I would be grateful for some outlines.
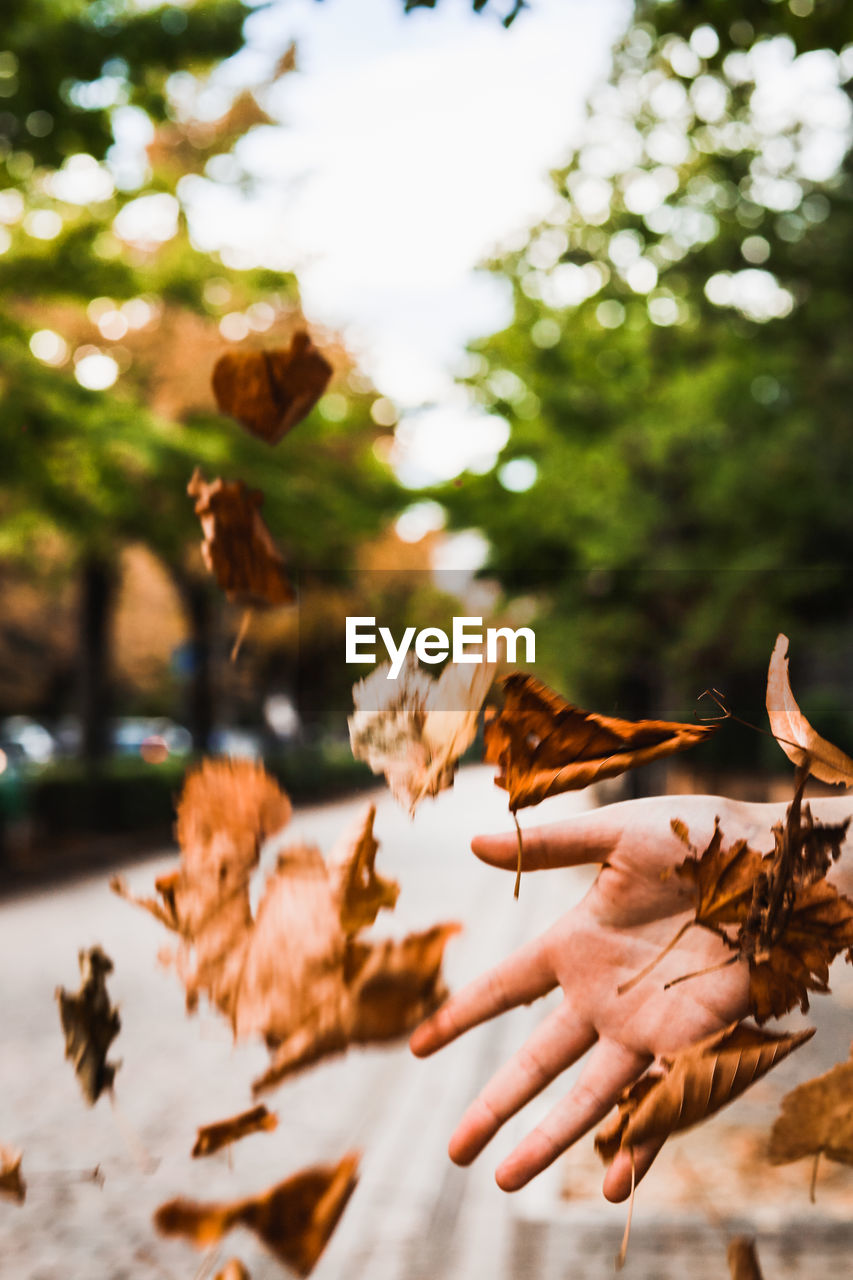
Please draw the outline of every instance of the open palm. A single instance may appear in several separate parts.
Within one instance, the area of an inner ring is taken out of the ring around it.
[[[718,937],[703,928],[691,928],[653,970],[620,994],[619,989],[660,954],[692,912],[690,887],[670,872],[687,854],[669,826],[673,816],[687,823],[693,843],[704,849],[718,816],[727,839],[746,837],[759,850],[772,848],[771,826],[784,815],[784,806],[733,802],[717,796],[659,797],[611,805],[567,821],[524,832],[524,870],[602,863],[600,872],[585,898],[546,932],[454,995],[412,1035],[411,1048],[419,1056],[427,1056],[486,1019],[561,987],[565,997],[469,1106],[451,1139],[450,1156],[457,1164],[470,1164],[505,1122],[582,1055],[590,1053],[575,1085],[496,1170],[497,1182],[507,1192],[520,1188],[608,1114],[621,1090],[641,1075],[655,1056],[671,1053],[747,1014],[748,971],[742,962],[665,989],[667,982],[708,968],[732,955]],[[471,846],[485,862],[515,870],[515,835],[477,836]],[[606,1174],[603,1194],[619,1201],[630,1193],[630,1156],[620,1153]],[[634,1151],[636,1177],[641,1179],[659,1151],[659,1144]]]

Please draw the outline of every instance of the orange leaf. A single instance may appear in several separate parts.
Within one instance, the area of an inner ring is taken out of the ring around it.
[[[183,1236],[202,1249],[216,1243],[235,1227],[243,1226],[253,1231],[279,1260],[304,1277],[310,1273],[321,1255],[356,1185],[359,1156],[351,1152],[335,1166],[317,1166],[300,1172],[259,1195],[232,1202],[200,1202],[179,1198],[164,1204],[155,1212],[154,1221],[160,1234]]]
[[[14,1149],[0,1145],[0,1196],[14,1200],[19,1203],[23,1203],[26,1195],[26,1185],[22,1176],[21,1169],[22,1153]]]
[[[768,673],[766,704],[772,732],[789,759],[798,766],[806,766],[815,778],[830,784],[853,786],[853,759],[818,734],[801,712],[791,689],[788,670],[788,637],[781,633],[777,638],[770,662]]]
[[[277,1118],[264,1105],[260,1105],[222,1121],[199,1127],[196,1142],[191,1153],[193,1158],[210,1155],[233,1143],[253,1133],[274,1130],[277,1126]]]
[[[440,1003],[446,993],[441,976],[442,952],[456,926],[446,925],[397,941],[363,943],[355,936],[396,900],[398,885],[375,874],[376,843],[373,833],[374,807],[370,805],[338,843],[328,864],[316,848],[295,845],[281,852],[253,917],[249,889],[250,875],[257,863],[260,840],[285,824],[290,805],[261,767],[244,762],[208,762],[188,778],[179,807],[177,832],[183,859],[179,873],[157,881],[165,906],[156,914],[182,936],[176,968],[186,988],[188,1008],[194,1008],[202,992],[229,1020],[237,1038],[262,1035],[273,1056],[269,1069],[256,1084],[256,1092],[329,1054],[344,1051],[350,1043],[386,1042],[403,1036]]]
[[[536,804],[548,796],[584,787],[591,783],[687,749],[714,733],[717,727],[651,720],[629,721],[587,712],[573,705],[529,675],[515,671],[503,680],[505,699],[502,711],[485,726],[485,761],[500,765],[495,783],[509,792],[510,811]]]
[[[213,391],[221,411],[235,418],[251,432],[272,444],[276,444],[309,413],[325,390],[333,368],[304,331],[297,331],[286,350],[229,351],[221,356],[214,367],[212,378]]]
[[[238,600],[248,603],[262,602],[273,605],[289,604],[295,600],[295,594],[287,574],[285,564],[260,514],[263,497],[260,491],[248,489],[241,481],[227,482],[219,478],[211,482],[205,480],[197,467],[188,485],[187,493],[196,498],[195,511],[200,518],[203,532],[202,553],[206,565],[230,601]]]
[[[830,1160],[853,1165],[853,1058],[832,1067],[829,1071],[796,1087],[783,1097],[780,1113],[773,1125],[768,1153],[771,1163],[778,1165],[792,1162],[807,1156],[826,1155]]]

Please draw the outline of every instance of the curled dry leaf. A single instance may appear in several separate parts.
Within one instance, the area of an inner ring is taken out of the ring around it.
[[[772,732],[789,759],[798,766],[805,766],[815,778],[830,784],[853,786],[853,759],[820,736],[801,712],[791,689],[788,668],[788,637],[781,633],[777,638],[770,662],[768,673],[766,704]]]
[[[618,1113],[599,1129],[595,1139],[596,1150],[605,1161],[610,1162],[619,1150],[636,1148],[645,1143],[660,1143],[673,1134],[699,1123],[733,1100],[813,1035],[814,1028],[797,1033],[773,1034],[744,1023],[736,1023],[699,1041],[680,1053],[662,1057],[658,1065],[623,1092],[618,1103]]]
[[[257,864],[261,840],[282,826],[291,812],[287,800],[259,766],[244,762],[208,762],[188,780],[178,810],[178,838],[183,852],[180,871],[157,882],[162,901],[152,913],[181,936],[176,965],[192,1009],[202,992],[229,1019],[237,1039],[262,1034],[273,1057],[269,1068],[255,1085],[256,1092],[268,1088],[290,1073],[354,1043],[384,1042],[402,1037],[439,1004],[447,993],[441,975],[442,950],[457,926],[442,925],[399,941],[363,942],[355,935],[374,921],[379,910],[395,903],[398,885],[377,875],[373,864],[378,846],[373,836],[374,806],[369,806],[337,844],[327,864],[318,849],[299,845],[282,851],[253,918],[249,898],[249,876]],[[115,888],[130,897],[120,881]],[[138,904],[152,910],[150,900]]]
[[[513,672],[503,680],[504,707],[487,725],[485,735],[485,761],[499,765],[496,784],[509,792],[510,811],[540,803],[546,797],[585,786],[686,749],[709,737],[718,726],[647,720],[630,721],[587,712],[565,701],[561,696],[526,673]]]
[[[236,419],[253,434],[274,445],[309,413],[324,392],[332,373],[332,367],[305,331],[297,331],[286,350],[228,351],[217,360],[212,376],[212,387],[220,410]]]
[[[26,1185],[23,1179],[21,1171],[22,1153],[15,1149],[0,1144],[0,1196],[11,1199],[19,1203],[23,1203],[26,1195]]]
[[[254,1232],[280,1261],[303,1277],[309,1275],[323,1251],[356,1185],[359,1155],[350,1152],[336,1166],[317,1166],[300,1172],[261,1194],[232,1202],[200,1202],[178,1198],[162,1205],[154,1215],[155,1226],[162,1235],[185,1237],[201,1249],[214,1244],[235,1227],[243,1226]]]
[[[188,485],[187,493],[196,499],[194,508],[201,521],[203,534],[202,553],[206,566],[230,601],[279,605],[292,603],[296,598],[283,560],[260,513],[263,497],[259,490],[249,490],[241,481],[227,482],[219,478],[208,483],[197,467]]]
[[[196,1141],[191,1154],[194,1159],[213,1154],[221,1149],[254,1133],[274,1130],[278,1123],[277,1117],[263,1105],[259,1105],[239,1114],[221,1121],[199,1127]]]
[[[731,1280],[763,1280],[754,1240],[744,1236],[738,1236],[729,1241],[727,1248],[727,1259]]]
[[[106,977],[113,969],[112,962],[99,946],[78,953],[82,982],[78,993],[71,994],[61,987],[56,990],[62,1027],[65,1037],[65,1056],[72,1061],[83,1093],[90,1105],[94,1104],[103,1091],[112,1087],[118,1065],[106,1061],[110,1046],[122,1027],[118,1011],[111,1006],[106,986]]]
[[[353,756],[366,761],[374,773],[384,774],[393,796],[413,814],[420,801],[452,786],[459,758],[475,738],[481,707],[494,678],[496,665],[484,662],[466,667],[448,664],[437,680],[422,670],[413,654],[408,654],[396,680],[389,679],[390,664],[383,664],[353,688],[354,713],[348,720]]]
[[[824,1074],[799,1085],[783,1098],[779,1115],[773,1125],[768,1153],[771,1163],[778,1165],[792,1162],[808,1156],[816,1157],[823,1155],[836,1162],[853,1165],[853,1057],[846,1062],[837,1064]]]
[[[687,844],[691,854],[676,869],[676,874],[694,885],[696,918],[692,922],[714,931],[735,952],[748,961],[750,973],[750,1011],[759,1023],[780,1016],[798,1005],[804,1013],[809,1009],[809,992],[827,993],[830,962],[842,951],[853,956],[853,903],[822,878],[839,852],[847,831],[847,823],[825,826],[814,820],[807,806],[801,807],[803,777],[784,821],[774,828],[775,850],[763,856],[741,839],[726,849],[718,823],[706,849],[701,854],[691,846],[684,824],[673,822],[673,830]]]

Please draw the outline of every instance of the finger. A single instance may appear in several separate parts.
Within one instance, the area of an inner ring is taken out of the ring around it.
[[[623,1202],[630,1194],[632,1177],[631,1170],[631,1152],[627,1149],[618,1152],[605,1176],[603,1187],[603,1193],[606,1199],[614,1203]],[[651,1143],[645,1143],[634,1148],[634,1180],[637,1185],[648,1171],[663,1146],[662,1140]]]
[[[497,1169],[496,1178],[502,1190],[511,1191],[519,1189],[550,1164],[563,1152],[604,1117],[614,1104],[621,1090],[639,1076],[651,1060],[650,1056],[637,1053],[609,1040],[601,1040],[597,1044],[577,1082],[568,1094]]]
[[[564,1070],[584,1054],[595,1042],[596,1034],[592,1025],[580,1019],[565,1001],[546,1018],[517,1053],[495,1074],[479,1096],[466,1111],[450,1142],[449,1153],[452,1160],[461,1165],[469,1164],[488,1143],[503,1123],[519,1110]]]
[[[545,994],[558,984],[542,939],[527,944],[492,969],[450,997],[439,1010],[417,1028],[410,1040],[410,1049],[418,1056],[426,1056],[446,1045],[469,1029],[515,1006],[529,1002]]]
[[[522,871],[528,871],[603,862],[611,855],[624,831],[623,822],[616,823],[603,811],[593,811],[557,823],[522,829]],[[515,831],[487,835],[475,836],[471,844],[473,852],[482,860],[491,865],[514,871],[518,868],[518,837]]]

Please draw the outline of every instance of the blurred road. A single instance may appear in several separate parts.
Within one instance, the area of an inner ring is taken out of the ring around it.
[[[233,1046],[225,1023],[207,1011],[187,1019],[177,978],[155,962],[166,935],[156,922],[110,895],[105,874],[0,903],[0,1143],[22,1147],[29,1195],[23,1208],[0,1199],[0,1275],[5,1280],[183,1280],[195,1276],[204,1257],[179,1241],[158,1239],[150,1222],[156,1206],[177,1194],[226,1199],[261,1191],[306,1164],[335,1160],[354,1146],[364,1151],[360,1183],[314,1276],[319,1280],[598,1280],[611,1276],[626,1211],[600,1198],[601,1169],[588,1140],[522,1192],[507,1197],[493,1184],[493,1167],[566,1088],[565,1077],[524,1112],[469,1171],[457,1169],[446,1158],[446,1141],[465,1105],[556,999],[515,1012],[467,1036],[431,1060],[416,1062],[405,1049],[354,1051],[282,1086],[269,1102],[281,1121],[276,1132],[249,1137],[226,1156],[190,1161],[196,1126],[246,1108],[250,1082],[267,1060],[262,1046]],[[818,1034],[810,1045],[709,1125],[670,1144],[637,1195],[626,1277],[635,1280],[727,1275],[724,1241],[732,1230],[757,1234],[766,1280],[853,1272],[853,1170],[825,1165],[816,1206],[808,1204],[808,1169],[800,1165],[772,1171],[761,1160],[761,1148],[782,1092],[846,1056],[853,1031],[853,970],[839,963],[833,971],[834,1000],[814,1001]],[[397,910],[376,922],[378,936],[458,918],[466,931],[449,945],[446,968],[451,986],[460,985],[543,928],[583,893],[592,875],[588,869],[527,876],[515,903],[511,876],[481,866],[467,849],[474,832],[508,828],[505,796],[492,786],[490,768],[463,770],[453,791],[422,805],[413,823],[384,791],[377,792],[378,867],[403,885]],[[99,942],[116,962],[110,984],[124,1026],[112,1054],[124,1060],[117,1079],[118,1116],[104,1097],[92,1111],[84,1104],[64,1053],[53,989],[78,986],[77,949]],[[315,842],[325,849],[367,800],[360,798],[297,813],[285,837]],[[218,1257],[241,1256],[255,1280],[272,1280],[283,1273],[247,1232],[237,1231],[226,1242]],[[174,856],[167,853],[126,871],[133,888],[143,892]],[[555,820],[585,805],[584,796],[547,801],[535,821]],[[144,1173],[123,1134],[130,1127],[159,1162],[154,1173]],[[105,1174],[102,1188],[76,1176],[97,1164]]]

